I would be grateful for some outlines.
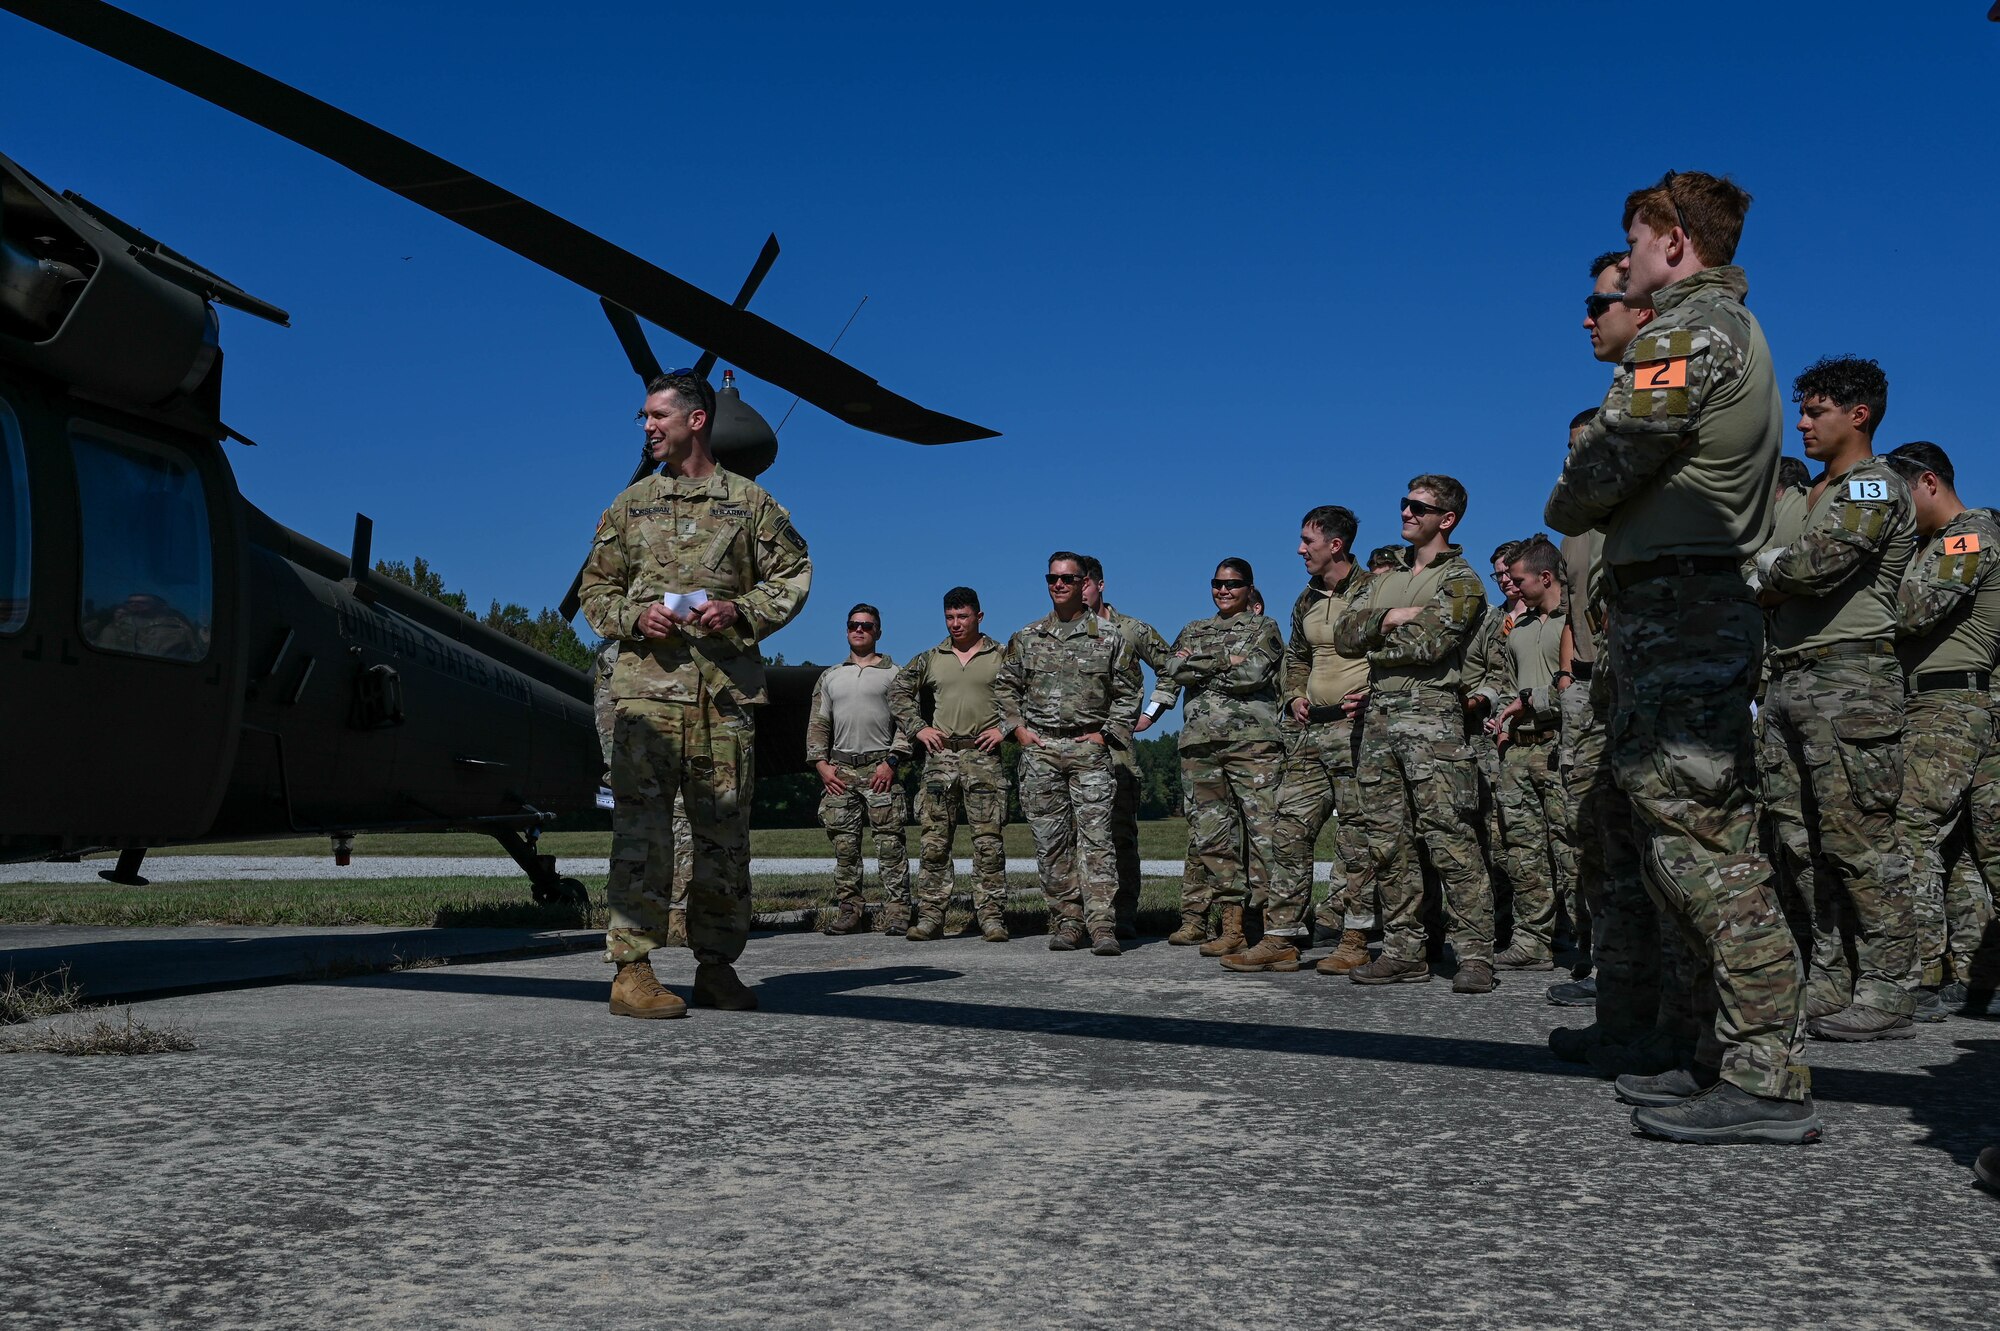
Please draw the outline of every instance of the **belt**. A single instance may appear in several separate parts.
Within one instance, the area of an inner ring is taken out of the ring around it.
[[[945,736],[944,741],[944,748],[952,750],[963,750],[976,748],[978,744],[978,735],[964,736]]]
[[[1991,672],[1975,670],[1942,672],[1925,672],[1912,677],[1911,691],[1917,693],[1951,690],[1990,691]]]
[[[1103,725],[1085,725],[1065,727],[1041,727],[1029,723],[1027,728],[1034,730],[1037,735],[1045,738],[1074,739],[1088,734],[1102,732]]]
[[[1613,585],[1622,591],[1644,581],[1672,577],[1717,576],[1725,574],[1741,575],[1741,560],[1727,556],[1700,556],[1679,555],[1660,557],[1652,560],[1612,566],[1608,570]]]
[[[1817,647],[1772,654],[1768,661],[1773,674],[1785,672],[1821,660],[1835,658],[1858,658],[1895,655],[1895,647],[1892,639],[1840,642]]]
[[[1573,661],[1570,670],[1573,679],[1580,682],[1588,682],[1591,678],[1594,668],[1594,661]]]
[[[833,751],[830,756],[832,762],[839,766],[856,767],[875,764],[886,761],[894,761],[894,755],[891,749],[856,753]]]
[[[1533,743],[1556,739],[1560,733],[1558,728],[1534,729],[1517,728],[1511,732],[1512,742]]]
[[[1351,719],[1340,703],[1316,706],[1309,705],[1306,718],[1306,725],[1316,725]]]

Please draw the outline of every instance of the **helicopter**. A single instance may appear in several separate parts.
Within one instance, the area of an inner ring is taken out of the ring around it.
[[[281,525],[241,494],[223,443],[252,443],[224,422],[219,307],[286,326],[290,316],[90,201],[52,188],[0,156],[0,722],[11,760],[0,767],[0,862],[118,849],[108,880],[137,884],[148,847],[323,833],[341,859],[358,832],[448,830],[491,834],[528,875],[536,900],[587,904],[586,890],[536,847],[538,832],[558,815],[595,807],[602,768],[589,676],[374,571],[371,521],[359,513],[345,554]],[[778,252],[773,236],[732,305],[425,150],[291,87],[100,0],[0,0],[3,8],[253,121],[598,294],[631,367],[644,378],[658,372],[640,318],[707,349],[696,369],[707,378],[720,357],[862,429],[924,445],[992,437],[995,432],[920,406],[744,308]],[[758,755],[764,771],[800,766],[813,667],[774,667]],[[726,380],[712,443],[722,464],[752,477],[776,460],[776,434]]]

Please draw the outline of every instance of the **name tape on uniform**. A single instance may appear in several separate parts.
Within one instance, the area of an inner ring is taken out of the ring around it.
[[[1891,497],[1886,479],[1855,479],[1848,483],[1848,499],[1859,501],[1886,501]]]
[[[1635,387],[1641,390],[1686,388],[1688,357],[1674,357],[1668,359],[1644,362],[1635,365]]]

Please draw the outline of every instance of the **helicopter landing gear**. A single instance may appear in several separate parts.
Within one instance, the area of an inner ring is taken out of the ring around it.
[[[121,885],[141,887],[150,885],[150,880],[138,874],[148,851],[144,848],[122,850],[113,869],[99,871],[98,876],[105,881]]]
[[[538,853],[539,828],[530,828],[525,837],[511,828],[490,833],[529,876],[534,900],[542,904],[565,904],[584,914],[591,908],[588,890],[579,880],[558,874],[555,856]]]

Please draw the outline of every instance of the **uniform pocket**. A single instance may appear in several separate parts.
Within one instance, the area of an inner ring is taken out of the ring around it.
[[[1869,706],[1852,708],[1834,717],[1831,725],[1838,740],[1839,754],[1856,808],[1878,814],[1892,810],[1900,798],[1903,783],[1902,716],[1890,707]]]

